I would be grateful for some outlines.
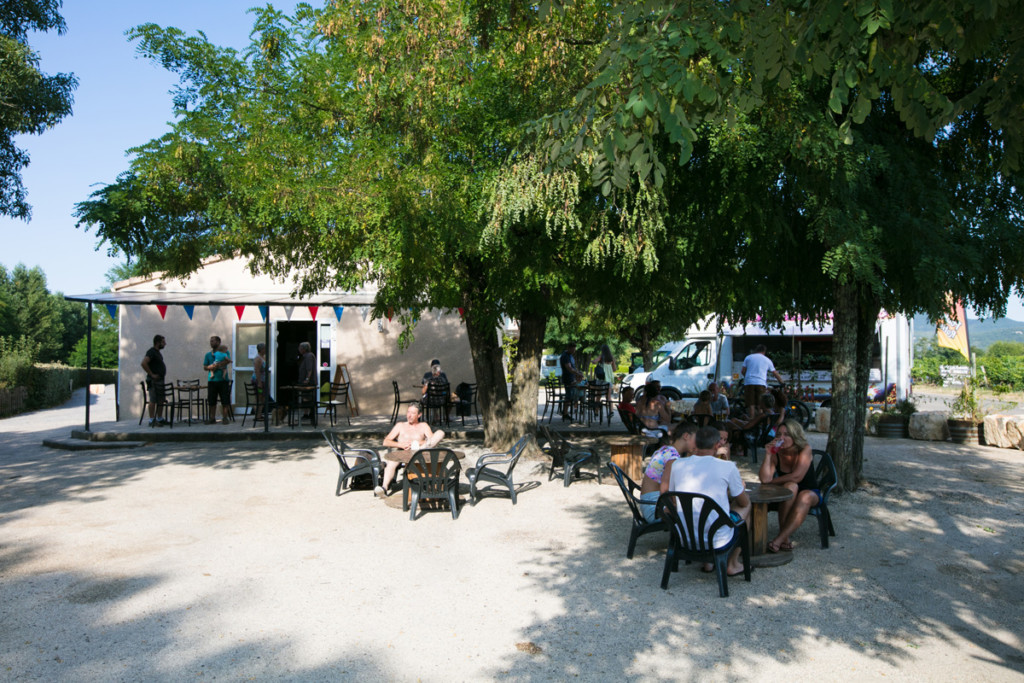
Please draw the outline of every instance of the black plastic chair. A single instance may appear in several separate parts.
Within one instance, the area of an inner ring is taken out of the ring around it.
[[[345,406],[347,423],[351,425],[350,414],[351,416],[351,408],[349,404],[349,393],[350,383],[340,382],[332,382],[329,389],[321,394],[318,404],[318,409],[322,408],[324,412],[324,417],[330,416],[330,423],[333,428],[337,415],[337,409]]]
[[[424,403],[424,421],[432,425],[443,423],[450,427],[449,417],[450,399],[451,392],[449,383],[432,382],[428,383]]]
[[[143,399],[142,412],[141,410],[139,421],[140,426],[147,414],[147,409],[150,402],[149,399],[149,394],[147,390],[146,383],[145,381],[140,381],[140,385],[142,393]]]
[[[458,518],[458,495],[461,466],[455,453],[448,448],[420,449],[412,457],[405,470],[403,493],[403,511],[410,510],[410,521],[415,520],[417,507],[420,499],[448,499],[453,520]]]
[[[253,421],[253,426],[264,420],[264,407],[262,403],[262,393],[256,386],[251,383],[245,383],[244,386],[246,397],[246,405],[243,414],[243,420],[242,425],[244,428],[246,419],[250,415],[252,415]],[[274,401],[270,401],[266,409],[271,415],[276,409],[276,405]]]
[[[608,466],[616,480],[629,506],[633,516],[631,533],[626,556],[628,560],[633,558],[636,542],[643,535],[658,531],[665,531],[669,528],[661,518],[652,523],[647,521],[642,510],[642,506],[655,506],[657,501],[643,501],[638,494],[640,486],[625,474],[615,463],[609,462]]]
[[[670,538],[661,585],[661,589],[667,589],[670,573],[678,571],[679,560],[709,562],[714,565],[718,581],[720,597],[728,597],[727,572],[728,556],[737,543],[741,544],[745,580],[749,582],[751,578],[750,547],[746,523],[741,520],[737,522],[711,498],[702,494],[670,491],[660,496],[657,504],[659,512],[670,528]],[[730,542],[720,548],[713,548],[713,539],[717,531],[725,525],[734,529]]]
[[[489,453],[480,456],[475,467],[466,470],[466,474],[470,487],[470,498],[472,505],[476,504],[478,482],[486,481],[502,485],[508,488],[512,504],[516,504],[517,500],[513,477],[513,471],[529,440],[529,435],[523,435],[507,452],[499,453]]]
[[[456,414],[461,418],[463,427],[465,424],[465,417],[475,415],[479,426],[481,422],[477,403],[478,391],[478,384],[460,383],[455,390],[455,394],[460,398],[456,407]]]
[[[162,409],[167,415],[167,421],[169,426],[173,429],[175,415],[176,403],[176,388],[171,382],[164,382],[163,386],[164,400],[163,405],[158,405],[156,412],[158,418]]]
[[[567,440],[556,430],[545,425],[541,425],[540,427],[547,441],[541,450],[553,459],[549,471],[549,481],[553,478],[555,468],[563,468],[563,479],[565,488],[569,486],[573,477],[581,474],[580,469],[582,465],[590,463],[595,466],[598,483],[601,479],[600,459],[597,453],[589,449],[578,448]]]
[[[816,449],[812,451],[816,462],[813,466],[821,494],[818,505],[809,509],[809,514],[814,515],[818,519],[821,547],[826,550],[829,546],[829,536],[836,536],[827,503],[831,492],[836,488],[838,476],[834,463],[826,451]]]
[[[397,421],[399,414],[400,408],[402,405],[415,404],[420,405],[420,400],[418,397],[413,399],[401,399],[398,381],[392,380],[394,395],[394,405],[391,420],[391,424],[394,425]]]
[[[765,446],[771,438],[769,432],[773,423],[776,418],[775,414],[767,414],[762,416],[755,422],[744,429],[740,430],[736,430],[735,434],[738,442],[742,444],[744,449],[744,455],[752,457],[752,463],[757,464],[757,449]]]
[[[542,418],[550,412],[548,418],[549,424],[556,413],[562,414],[565,402],[565,394],[560,381],[556,378],[549,378],[544,385],[545,391],[545,408],[542,414]]]
[[[621,420],[629,433],[633,435],[640,435],[644,426],[642,422],[634,412],[618,409],[618,413]]]
[[[585,386],[584,403],[584,409],[586,413],[588,427],[595,420],[599,425],[603,422],[607,403],[607,399],[609,383],[592,383]],[[608,419],[610,424],[611,414],[611,409],[608,405]]]
[[[379,454],[373,449],[357,449],[349,448],[342,440],[340,434],[331,430],[323,430],[322,434],[334,453],[338,461],[340,469],[339,477],[336,489],[336,496],[340,496],[343,489],[350,485],[350,480],[356,477],[368,476],[370,480],[369,491],[375,489],[379,484],[383,466]],[[346,458],[355,460],[354,464],[349,464]]]

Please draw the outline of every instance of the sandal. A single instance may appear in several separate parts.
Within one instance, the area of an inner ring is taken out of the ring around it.
[[[792,551],[794,547],[793,543],[788,541],[777,545],[781,551]]]
[[[767,544],[767,552],[772,554],[779,553],[782,549],[780,545],[772,541]]]

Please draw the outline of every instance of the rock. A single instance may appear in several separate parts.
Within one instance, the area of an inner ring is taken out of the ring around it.
[[[949,432],[947,424],[947,414],[943,412],[919,412],[911,415],[909,423],[909,435],[911,439],[938,441],[945,441],[949,439]]]
[[[989,415],[984,418],[984,431],[986,444],[1004,448],[1015,448],[1024,450],[1024,417],[1018,416],[996,415]]]
[[[815,426],[817,432],[828,433],[830,425],[830,408],[825,407],[821,407],[817,409],[815,417]]]

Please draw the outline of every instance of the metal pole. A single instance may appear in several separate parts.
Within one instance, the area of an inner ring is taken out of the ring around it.
[[[265,373],[263,405],[264,417],[264,429],[265,433],[269,433],[269,402],[268,400],[271,383],[271,371],[269,365],[269,360],[273,355],[270,348],[270,308],[268,304],[267,309],[267,315],[265,319],[265,347],[267,358],[263,363]]]
[[[92,345],[91,341],[93,305],[90,301],[87,306],[88,317],[87,334],[87,359],[85,379],[86,388],[85,401],[85,432],[90,431],[90,405],[91,369],[91,355]]]

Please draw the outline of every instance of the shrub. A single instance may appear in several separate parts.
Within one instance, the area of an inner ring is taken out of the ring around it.
[[[21,337],[16,340],[0,336],[0,387],[14,388],[28,385],[33,365],[38,356],[39,346],[25,337]]]

